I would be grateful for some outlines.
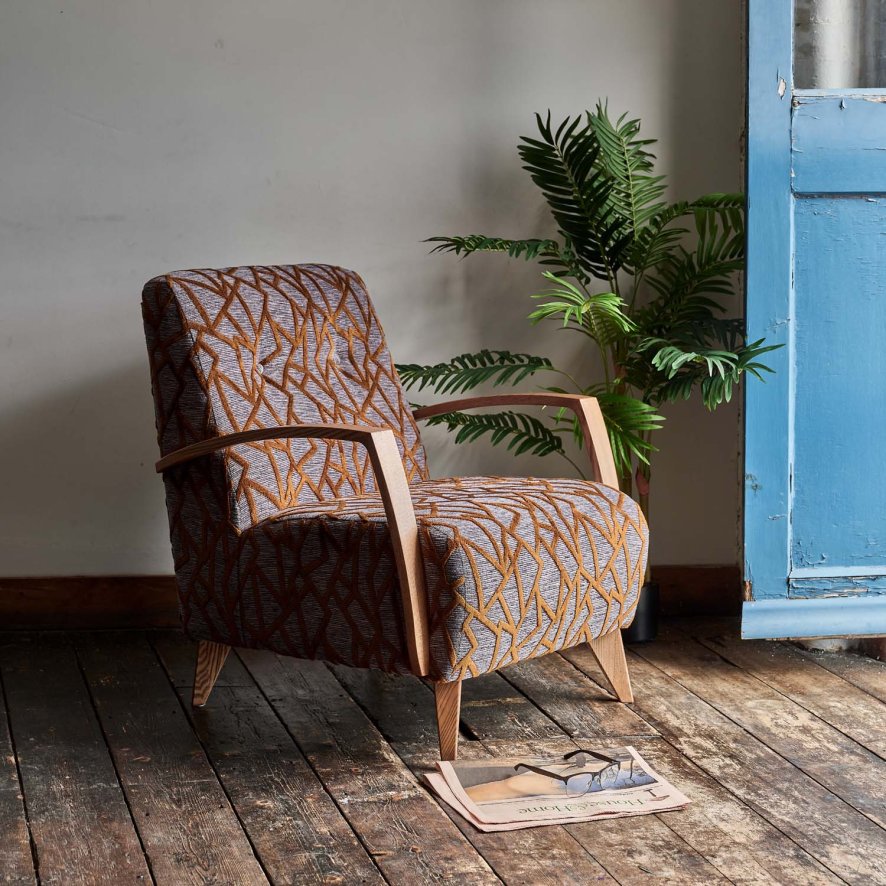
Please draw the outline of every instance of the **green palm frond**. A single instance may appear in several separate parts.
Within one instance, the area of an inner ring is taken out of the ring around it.
[[[543,194],[562,235],[585,275],[612,281],[620,265],[619,251],[612,242],[613,229],[618,229],[619,221],[607,207],[609,202],[608,177],[598,162],[600,147],[593,125],[583,117],[566,118],[554,132],[551,127],[550,111],[546,118],[536,115],[540,139],[522,137],[518,151],[526,169]]]
[[[618,474],[630,473],[632,468],[632,458],[636,457],[641,463],[648,464],[649,455],[656,450],[647,437],[649,433],[659,429],[665,420],[663,416],[658,415],[655,407],[634,396],[612,392],[603,385],[597,385],[587,389],[583,393],[596,397],[603,414]],[[555,424],[569,426],[577,446],[583,447],[583,434],[579,423],[573,413],[561,408],[554,417]],[[566,393],[562,388],[546,388],[555,392]]]
[[[541,257],[556,258],[560,256],[559,244],[555,240],[545,239],[511,239],[492,237],[481,234],[473,234],[465,236],[440,236],[428,238],[425,242],[438,244],[430,251],[434,253],[453,253],[457,255],[466,255],[476,252],[499,252],[506,253],[513,258],[523,258],[527,260],[535,260]]]
[[[629,119],[624,115],[614,122],[609,119],[607,107],[602,103],[598,103],[596,111],[588,114],[588,119],[597,136],[600,154],[600,163],[608,177],[608,205],[612,213],[623,221],[616,237],[619,242],[616,250],[630,254],[634,243],[649,221],[662,213],[666,206],[662,199],[665,190],[664,177],[654,174],[654,156],[647,149],[655,140],[639,138],[641,124],[638,119]]]
[[[428,366],[416,364],[397,364],[397,370],[403,384],[407,389],[418,386],[418,391],[428,387],[439,393],[458,393],[473,389],[484,383],[490,382],[495,386],[507,383],[516,384],[539,371],[553,368],[549,359],[532,355],[499,350],[495,351],[485,349],[477,353],[458,355],[447,362]]]
[[[676,339],[697,333],[697,328],[711,325],[715,316],[726,310],[721,297],[734,296],[736,287],[735,274],[744,268],[744,229],[742,208],[735,204],[735,195],[713,195],[689,205],[687,211],[695,217],[697,241],[692,252],[681,246],[672,247],[658,261],[646,279],[655,294],[652,300],[636,312],[637,324],[650,335]]]
[[[763,380],[763,372],[773,371],[758,359],[765,353],[778,349],[780,345],[765,346],[762,339],[730,350],[681,344],[655,339],[646,339],[637,350],[653,352],[650,363],[659,373],[659,378],[649,377],[645,383],[648,396],[657,402],[666,402],[689,398],[695,386],[699,388],[704,405],[710,410],[730,400],[735,386],[745,372]]]
[[[647,224],[639,231],[632,247],[628,264],[641,273],[667,259],[688,232],[688,228],[672,225],[679,219],[694,215],[698,220],[699,214],[711,214],[721,216],[725,225],[736,231],[743,230],[744,196],[739,194],[714,193],[689,201],[680,201],[666,206],[650,218]]]
[[[617,470],[622,474],[630,472],[632,457],[636,457],[641,463],[648,464],[650,454],[657,450],[646,437],[648,433],[660,429],[665,419],[658,414],[655,407],[638,398],[627,395],[609,392],[602,392],[596,395],[606,423]]]
[[[545,424],[533,416],[508,410],[496,413],[478,414],[455,412],[435,416],[428,420],[429,425],[445,425],[450,432],[456,431],[455,443],[468,443],[488,435],[493,445],[508,443],[506,448],[516,454],[531,453],[542,457],[552,453],[565,454],[561,438]]]
[[[553,289],[530,297],[537,300],[544,300],[540,306],[530,313],[529,318],[534,324],[549,318],[562,318],[562,324],[565,328],[571,324],[587,334],[602,346],[608,346],[634,330],[634,324],[624,311],[625,306],[620,296],[614,292],[590,293],[549,272],[543,275],[557,286]]]

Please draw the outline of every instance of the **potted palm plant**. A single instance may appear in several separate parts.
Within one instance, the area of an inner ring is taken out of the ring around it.
[[[742,320],[728,314],[744,259],[744,200],[739,194],[711,194],[687,201],[667,202],[665,177],[655,173],[652,140],[640,138],[640,121],[623,116],[613,121],[601,101],[595,109],[552,126],[551,116],[536,115],[538,136],[522,138],[517,152],[547,203],[557,230],[551,239],[509,239],[481,234],[433,237],[434,251],[465,255],[477,252],[498,252],[544,265],[548,289],[531,297],[537,304],[528,316],[532,323],[555,322],[582,335],[599,356],[599,378],[580,380],[545,357],[502,350],[485,350],[432,365],[399,365],[405,387],[448,393],[464,392],[483,384],[516,384],[531,376],[549,379],[545,389],[596,396],[606,419],[622,490],[635,495],[648,517],[654,432],[662,426],[661,405],[699,392],[710,411],[728,400],[744,372],[759,377],[768,369],[759,358],[773,347],[745,340]],[[511,410],[490,414],[447,413],[430,420],[455,432],[457,444],[486,436],[514,451],[564,457],[580,472],[563,441],[570,435],[581,443],[581,428],[561,411],[544,420]],[[654,608],[654,589],[648,577],[639,608]],[[645,622],[639,615],[635,623],[642,629]]]

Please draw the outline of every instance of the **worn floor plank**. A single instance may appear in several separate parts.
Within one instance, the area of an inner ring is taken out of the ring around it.
[[[636,817],[627,828],[623,819],[566,825],[568,832],[585,845],[610,875],[623,884],[647,882],[650,878],[673,879],[679,874],[680,882],[686,884],[712,884],[729,882],[719,871],[667,824],[665,820],[683,813],[673,812],[661,815]],[[552,739],[569,742],[568,750],[587,745],[587,736],[567,736],[559,726],[528,698],[508,683],[500,672],[466,682],[462,693],[473,700],[473,704],[463,704],[463,718],[468,729],[499,755],[516,755],[525,752],[527,748],[549,743],[556,748]],[[491,705],[494,709],[496,697],[506,701],[499,709],[508,712],[508,718],[489,717],[486,709]],[[620,703],[611,701],[612,708],[620,708]]]
[[[789,698],[880,757],[886,757],[886,704],[816,663],[793,645],[763,640],[741,640],[730,630],[718,626],[713,630],[705,630],[703,625],[693,629],[693,635],[701,643],[733,664]]]
[[[801,706],[748,673],[723,659],[718,653],[675,632],[669,638],[661,639],[651,647],[638,649],[638,654],[713,706],[844,801],[873,820],[881,827],[886,827],[886,762]]]
[[[320,663],[281,658],[268,653],[245,651],[240,656],[328,790],[390,883],[418,884],[450,879],[468,883],[500,883],[492,870],[430,797],[326,666]]]
[[[8,716],[3,687],[2,673],[0,673],[0,882],[10,884],[34,884],[36,880],[30,843],[30,838],[17,766],[8,725]]]
[[[841,653],[822,652],[813,650],[800,650],[801,653],[812,661],[835,674],[845,681],[861,689],[886,703],[886,662],[873,659],[864,656]]]
[[[666,625],[660,640],[628,654],[637,702],[629,707],[613,701],[591,653],[580,649],[514,667],[464,684],[461,755],[470,759],[530,752],[557,755],[587,742],[631,743],[694,801],[683,811],[639,818],[548,827],[508,834],[484,834],[438,804],[418,779],[437,759],[432,690],[425,682],[247,652],[229,658],[206,708],[194,712],[189,705],[194,650],[179,633],[0,637],[0,882],[93,883],[390,883],[625,884],[660,882],[687,884],[886,884],[886,832],[880,827],[883,673],[880,662],[807,652],[786,644],[740,642],[732,625],[711,619]],[[10,733],[3,717],[4,681]]]
[[[77,651],[156,881],[160,886],[210,883],[265,884],[269,883],[234,812],[179,703],[178,698],[145,636],[97,634],[76,637]]]
[[[802,772],[715,708],[645,660],[631,653],[629,663],[635,696],[634,709],[655,726],[676,749],[834,873],[848,882],[861,885],[886,882],[880,860],[886,847],[883,830],[869,819]],[[596,666],[589,650],[577,648],[564,656],[592,678],[596,679]],[[653,649],[658,644],[650,644],[644,651]]]
[[[549,655],[545,669],[533,668],[532,662],[502,670],[502,676],[519,688],[544,712],[572,736],[611,736],[614,740],[634,745],[653,766],[691,797],[693,802],[679,814],[666,816],[666,823],[733,883],[795,883],[816,884],[835,883],[840,881],[783,834],[741,802],[661,738],[658,732],[627,705],[618,704],[605,695],[601,687],[559,655]],[[606,724],[605,710],[611,711],[611,726]],[[605,681],[602,673],[598,671],[598,680]]]
[[[26,636],[0,644],[0,661],[16,752],[38,861],[40,881],[44,884],[106,884],[149,883],[151,878],[139,839],[72,648],[65,638]]]
[[[541,886],[580,886],[589,882],[616,883],[577,839],[560,826],[522,830],[515,839],[503,839],[502,834],[480,832],[453,811],[450,817],[499,877],[508,884],[537,884]],[[334,673],[350,694],[365,709],[392,747],[417,776],[432,770],[438,757],[436,745],[436,728],[432,690],[417,678],[399,677],[348,668],[334,668]],[[466,759],[485,758],[491,754],[479,741],[462,741],[459,750],[460,757]]]
[[[384,882],[378,870],[237,656],[230,656],[205,708],[193,709],[190,704],[196,646],[181,635],[169,632],[151,638],[190,718],[193,727],[209,757],[270,879],[275,884],[342,883],[380,884]]]

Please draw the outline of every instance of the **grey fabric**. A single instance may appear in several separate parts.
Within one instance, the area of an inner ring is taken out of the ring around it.
[[[450,681],[483,673],[511,663],[589,640],[631,621],[646,565],[646,526],[637,504],[616,490],[586,481],[483,477],[428,481],[414,484],[411,491],[420,532],[428,596],[433,677]],[[244,633],[281,652],[401,671],[407,670],[397,575],[383,505],[377,494],[296,507],[244,532],[242,607]]]

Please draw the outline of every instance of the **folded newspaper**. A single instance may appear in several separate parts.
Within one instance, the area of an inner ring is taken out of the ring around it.
[[[429,785],[438,796],[481,831],[505,831],[551,824],[558,824],[654,813],[678,809],[690,802],[688,798],[654,771],[632,746],[589,750],[577,750],[558,757],[521,757],[437,763],[438,771],[425,775]]]

